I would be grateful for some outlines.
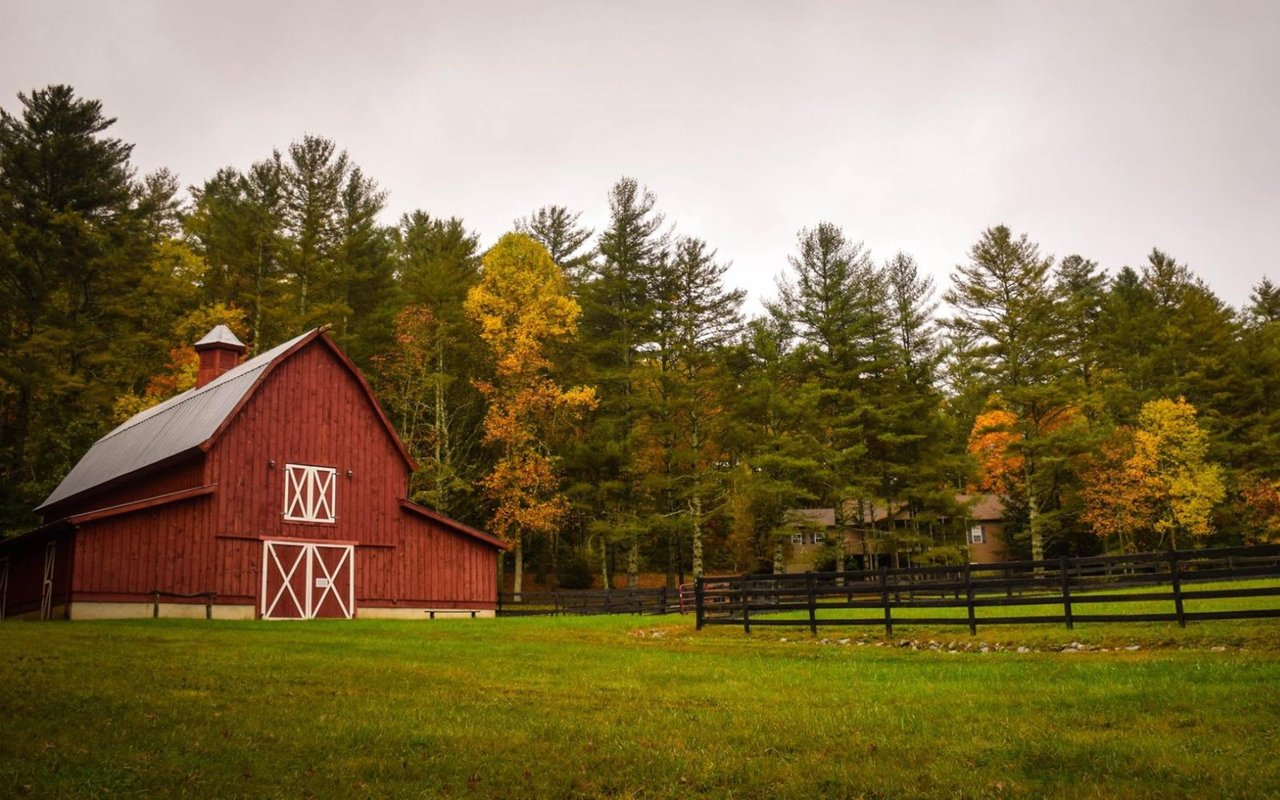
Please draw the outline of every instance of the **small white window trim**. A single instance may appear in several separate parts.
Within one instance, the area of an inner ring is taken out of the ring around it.
[[[284,517],[286,521],[333,523],[336,519],[336,468],[297,464],[286,464],[283,472],[285,485],[284,492]]]
[[[791,535],[791,540],[793,544],[802,545],[805,543],[805,536],[803,532],[796,532]]]
[[[825,532],[821,531],[814,531],[812,534],[812,544],[817,545],[824,544],[826,537]]]
[[[985,532],[982,525],[973,525],[969,531],[969,539],[971,544],[981,544],[985,543]]]

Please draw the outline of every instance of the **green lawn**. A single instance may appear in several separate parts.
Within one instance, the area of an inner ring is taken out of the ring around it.
[[[1280,620],[1165,625],[1000,627],[986,631],[907,629],[887,643],[872,631],[761,629],[749,637],[730,627],[694,632],[688,616],[457,621],[268,623],[169,621],[0,624],[0,797],[597,797],[1280,797]],[[1075,641],[1098,650],[1066,653],[1050,650]]]

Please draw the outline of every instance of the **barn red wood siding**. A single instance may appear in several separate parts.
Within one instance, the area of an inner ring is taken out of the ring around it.
[[[408,468],[358,381],[318,338],[275,366],[201,460],[97,496],[87,507],[98,508],[205,484],[217,484],[215,493],[83,525],[73,581],[77,600],[132,600],[156,590],[181,593],[216,592],[219,602],[257,604],[261,585],[262,537],[356,542],[356,607],[492,608],[496,597],[495,551],[493,547],[438,523],[405,513],[397,504],[407,489]],[[285,465],[292,463],[336,468],[336,521],[329,524],[284,521]],[[75,511],[89,510],[78,500]]]
[[[204,483],[205,469],[203,454],[194,452],[163,466],[150,468],[131,478],[114,486],[105,487],[68,500],[43,512],[44,520],[49,521],[100,509],[124,504],[199,486]]]

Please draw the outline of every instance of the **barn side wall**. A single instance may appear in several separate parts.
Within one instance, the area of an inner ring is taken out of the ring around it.
[[[195,498],[83,524],[78,535],[79,551],[75,566],[74,589],[76,603],[103,603],[137,602],[151,604],[153,591],[189,594],[218,591],[220,566],[218,559],[219,540],[212,535],[215,529],[213,497],[217,494]],[[253,604],[254,594],[237,597],[219,592],[218,603]]]

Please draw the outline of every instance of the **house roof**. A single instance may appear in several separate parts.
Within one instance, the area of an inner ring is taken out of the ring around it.
[[[999,496],[991,494],[956,494],[956,503],[967,509],[965,515],[966,519],[995,521],[1004,519],[1004,505]],[[802,508],[789,511],[792,521],[804,524],[814,524],[829,528],[835,526],[835,508]],[[862,524],[882,522],[890,516],[886,507],[882,506],[864,507]],[[858,514],[853,504],[847,504],[846,520],[856,522]],[[896,519],[902,519],[905,509],[901,509],[892,516]]]
[[[960,494],[956,496],[957,503],[968,506],[967,517],[973,520],[1002,520],[1006,514],[1004,504],[999,495],[991,494],[984,494],[974,495]]]
[[[189,390],[137,414],[98,440],[35,511],[40,511],[116,480],[190,452],[207,449],[273,368],[310,341],[319,337],[354,374],[411,470],[415,466],[360,373],[345,355],[323,335],[325,328],[317,328],[287,341],[229,370],[203,386]],[[216,328],[205,340],[218,332]]]

